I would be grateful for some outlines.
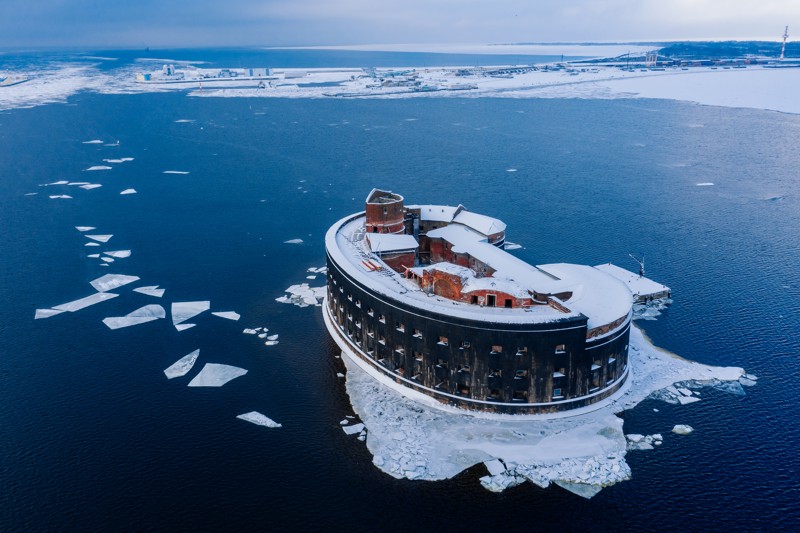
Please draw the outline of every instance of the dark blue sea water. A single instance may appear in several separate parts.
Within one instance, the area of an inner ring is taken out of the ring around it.
[[[62,104],[0,112],[0,529],[8,531],[63,530],[436,530],[459,528],[475,530],[791,530],[800,526],[798,369],[800,312],[800,116],[649,100],[519,100],[503,99],[307,100],[193,98],[174,94],[79,95]],[[274,302],[286,286],[304,281],[306,268],[324,264],[323,234],[333,221],[362,208],[365,195],[375,186],[392,189],[413,202],[461,204],[507,221],[509,239],[526,247],[519,255],[533,262],[615,263],[635,268],[627,253],[647,253],[649,276],[672,286],[675,302],[662,318],[642,325],[657,345],[706,364],[743,366],[761,379],[743,398],[708,389],[702,402],[680,407],[649,400],[624,415],[626,432],[665,434],[665,444],[654,451],[628,453],[634,477],[586,501],[557,487],[545,490],[527,484],[496,495],[479,487],[482,465],[444,483],[395,480],[374,467],[365,445],[341,432],[339,420],[352,413],[339,371],[343,371],[316,307],[303,309]],[[196,327],[178,334],[167,319],[112,332],[100,321],[147,304],[208,299],[215,309],[241,312],[239,323],[201,314]],[[89,281],[107,272],[138,275],[144,284],[166,287],[164,302],[120,288],[120,297],[80,311],[34,321],[34,311],[90,294]],[[198,347],[200,361],[239,365],[250,372],[219,389],[185,387],[186,379],[166,380],[161,370]],[[102,269],[75,225],[89,225],[114,235],[108,249],[132,249],[133,255]],[[285,426],[271,430],[235,419],[236,414],[257,409]],[[280,335],[280,345],[267,348],[241,328],[264,325]],[[103,183],[96,190],[37,185],[63,179]],[[107,172],[81,172],[105,158],[135,157]],[[668,433],[676,423],[692,424],[696,432],[684,438]],[[94,138],[121,142],[117,147],[81,144]],[[47,194],[72,194],[72,200],[49,200]],[[189,175],[164,175],[163,170],[189,170]],[[302,246],[282,244],[290,238],[303,238]],[[138,195],[118,195],[131,186]]]

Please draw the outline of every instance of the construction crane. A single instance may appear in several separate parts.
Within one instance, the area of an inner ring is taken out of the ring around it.
[[[788,25],[787,25],[784,32],[783,36],[783,40],[780,57],[780,60],[783,60],[785,51],[786,42],[789,36],[788,31]]]

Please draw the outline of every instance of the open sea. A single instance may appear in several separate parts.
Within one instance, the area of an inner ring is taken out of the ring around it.
[[[800,527],[800,364],[800,116],[755,110],[709,107],[664,100],[634,100],[420,98],[402,100],[196,98],[178,92],[128,95],[77,94],[64,103],[0,113],[0,530],[370,531],[467,529],[477,531],[796,530]],[[528,483],[496,495],[481,488],[482,464],[441,483],[395,480],[373,466],[365,444],[343,433],[338,421],[353,413],[339,372],[345,372],[317,307],[300,308],[275,302],[288,285],[309,281],[307,269],[324,265],[324,233],[335,220],[359,210],[372,187],[392,189],[412,203],[462,204],[508,223],[508,239],[525,247],[514,253],[531,262],[615,263],[636,270],[628,254],[646,254],[648,276],[673,288],[674,304],[656,321],[639,322],[656,345],[706,364],[743,367],[761,379],[741,397],[706,388],[701,402],[679,407],[649,399],[624,415],[626,433],[664,433],[664,444],[654,450],[627,453],[634,477],[586,500],[555,486],[545,490]],[[266,64],[265,52],[207,51],[216,66],[353,66],[422,64],[463,64],[463,56],[283,51],[283,64]],[[146,305],[210,299],[212,311],[236,310],[243,316],[237,323],[203,313],[191,329],[178,333],[168,319],[111,331],[100,321]],[[88,282],[106,273],[130,274],[167,290],[162,300],[120,288],[118,298],[75,312],[35,321],[33,312],[92,294]],[[188,388],[188,377],[166,380],[162,370],[197,347],[201,353],[193,374],[206,362],[236,365],[249,371],[221,388]],[[108,245],[92,248],[73,226],[96,226],[94,233],[114,234]],[[130,248],[132,256],[103,267],[87,253]],[[284,426],[269,430],[235,418],[256,409]],[[280,344],[268,347],[241,329],[260,325],[280,335]],[[101,183],[101,188],[38,185],[61,180]],[[83,170],[123,156],[135,159],[100,172]],[[669,433],[674,424],[691,424],[696,432],[682,437]],[[3,57],[4,64],[30,64],[36,56]],[[469,64],[505,62],[496,56],[470,57]],[[82,144],[95,138],[114,145]],[[196,50],[185,58],[204,59]]]

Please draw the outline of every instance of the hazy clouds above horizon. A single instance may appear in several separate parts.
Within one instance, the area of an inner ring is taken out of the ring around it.
[[[136,0],[132,2],[85,0],[1,0],[0,5],[0,48],[69,46],[106,48],[340,45],[383,43],[475,43],[698,40],[759,39],[778,41],[786,24],[800,35],[800,0],[492,0],[196,0]]]

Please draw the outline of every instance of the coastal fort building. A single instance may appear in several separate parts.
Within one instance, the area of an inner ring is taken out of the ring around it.
[[[386,375],[397,389],[411,396],[420,394],[463,409],[500,413],[525,414],[549,413],[583,407],[602,400],[621,388],[629,376],[628,353],[633,297],[626,283],[603,269],[572,264],[531,265],[504,251],[506,225],[497,219],[469,211],[464,206],[405,205],[403,196],[374,188],[367,197],[365,211],[342,218],[329,229],[325,238],[328,270],[327,295],[323,308],[326,325],[342,351],[374,376]]]

